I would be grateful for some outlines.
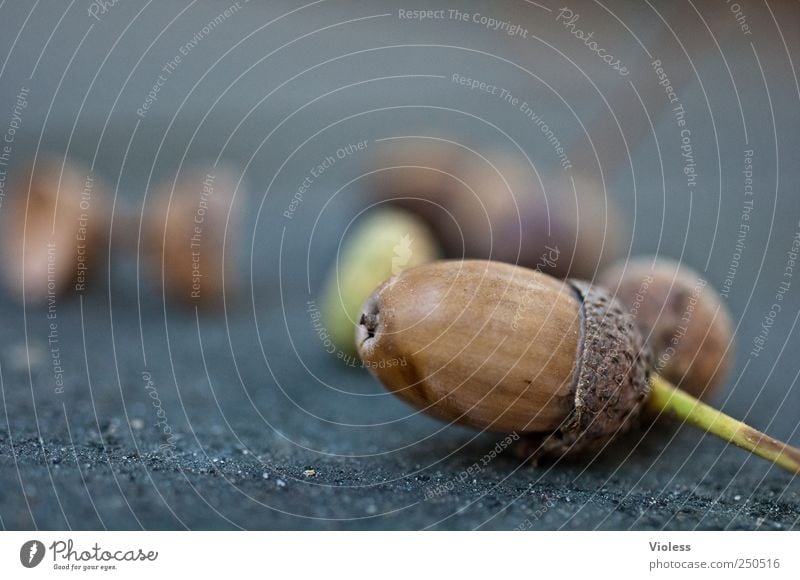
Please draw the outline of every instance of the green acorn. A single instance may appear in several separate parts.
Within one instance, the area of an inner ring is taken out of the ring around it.
[[[440,254],[438,246],[428,227],[416,216],[403,210],[381,208],[369,212],[348,238],[343,243],[334,269],[329,275],[322,294],[322,308],[324,324],[336,347],[347,354],[355,355],[356,351],[354,335],[364,301],[380,283],[408,268],[436,260]]]

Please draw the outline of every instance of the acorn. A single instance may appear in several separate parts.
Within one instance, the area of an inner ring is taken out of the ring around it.
[[[428,227],[414,214],[396,208],[378,208],[367,212],[364,218],[342,244],[334,269],[330,272],[322,293],[322,310],[325,326],[336,347],[348,354],[355,355],[354,330],[358,322],[362,304],[377,285],[405,269],[431,261],[439,257],[438,245]]]
[[[357,332],[358,355],[387,389],[413,405],[444,420],[467,424],[480,429],[542,435],[547,452],[595,448],[633,424],[649,391],[649,355],[629,315],[603,290],[578,281],[562,282],[537,271],[491,261],[443,261],[408,270],[379,287],[366,302]]]
[[[365,186],[372,201],[379,203],[389,203],[393,206],[414,213],[430,227],[438,227],[442,220],[447,220],[447,210],[454,195],[461,191],[458,175],[464,165],[465,151],[457,144],[444,139],[398,138],[381,142],[368,160],[365,167]]]
[[[651,370],[653,359],[630,314],[605,289],[575,280],[562,282],[534,270],[489,261],[446,261],[427,264],[405,271],[380,285],[365,303],[355,336],[361,360],[387,389],[415,407],[442,420],[470,425],[479,429],[525,434],[540,442],[536,453],[556,456],[597,449],[637,424],[644,407],[652,414],[672,415],[800,474],[800,450],[787,446],[725,415],[677,389]]]
[[[2,237],[3,276],[8,287],[21,301],[38,302],[65,292],[74,281],[74,291],[80,292],[85,289],[98,254],[107,246],[109,226],[109,213],[106,199],[107,191],[91,171],[76,164],[57,157],[48,157],[22,169],[9,185],[5,211],[6,217],[0,229]]]
[[[623,223],[615,204],[603,191],[602,184],[584,175],[573,177],[574,183],[566,178],[556,181],[549,175],[541,175],[523,158],[506,153],[489,155],[489,162],[479,160],[464,167],[460,175],[465,183],[458,192],[448,197],[448,214],[440,212],[436,230],[441,233],[447,257],[458,258],[491,259],[536,269],[561,278],[573,277],[591,279],[599,269],[621,256],[625,237]]]
[[[607,192],[602,181],[585,173],[572,176],[572,182],[565,186],[566,191],[557,196],[556,214],[562,221],[553,226],[559,238],[553,242],[563,244],[562,256],[557,268],[552,274],[562,277],[575,277],[583,279],[592,279],[597,272],[622,257],[625,249],[628,233],[621,212],[612,195]]]
[[[673,260],[653,257],[641,257],[628,261],[621,261],[602,272],[599,281],[626,306],[635,319],[637,326],[654,353],[656,371],[671,382],[695,396],[706,400],[724,381],[732,368],[734,347],[733,326],[729,312],[711,285],[695,271]]]
[[[234,248],[241,223],[241,191],[237,192],[240,180],[239,174],[229,167],[197,166],[184,171],[177,179],[165,181],[157,191],[145,224],[145,259],[154,276],[163,280],[163,291],[173,298],[186,304],[204,307],[221,306],[225,294],[235,293],[237,289]]]
[[[477,157],[472,163],[464,163],[458,174],[463,181],[446,202],[447,213],[437,215],[436,230],[441,237],[447,258],[491,259],[534,268],[549,244],[555,252],[561,251],[549,243],[547,211],[539,211],[546,206],[545,186],[531,168],[515,162],[511,156],[502,155],[491,165]],[[542,262],[540,270],[547,271],[557,267],[557,260]]]
[[[504,150],[489,151],[479,157],[452,141],[414,138],[383,142],[379,153],[369,161],[367,183],[372,197],[381,202],[388,202],[419,215],[436,233],[447,258],[490,259],[537,269],[562,278],[570,276],[591,279],[600,268],[622,256],[625,229],[616,205],[605,193],[601,183],[584,175],[573,176],[573,182],[563,179],[557,183],[549,177],[539,175],[529,163],[518,155]]]

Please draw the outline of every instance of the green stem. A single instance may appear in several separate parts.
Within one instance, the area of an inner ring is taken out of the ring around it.
[[[774,439],[749,426],[744,423],[732,418],[700,401],[683,391],[674,387],[667,381],[655,373],[650,380],[651,392],[645,406],[653,414],[667,414],[686,422],[769,461],[795,474],[800,476],[800,449]]]

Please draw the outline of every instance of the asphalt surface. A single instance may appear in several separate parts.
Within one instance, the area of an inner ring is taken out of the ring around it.
[[[124,226],[120,213],[139,214],[156,182],[174,177],[177,166],[218,157],[245,169],[247,222],[236,233],[238,293],[228,293],[225,312],[198,312],[162,299],[156,275],[137,264],[130,237],[113,236],[87,292],[59,297],[49,319],[47,306],[24,305],[0,293],[0,529],[689,529],[800,529],[800,482],[782,470],[687,427],[664,423],[626,437],[598,456],[531,466],[502,445],[503,434],[480,434],[420,416],[381,388],[367,373],[326,352],[309,315],[346,227],[367,202],[357,183],[364,159],[349,156],[324,172],[288,220],[283,213],[314,165],[346,144],[367,140],[373,152],[386,137],[417,135],[452,138],[481,152],[519,146],[565,192],[572,174],[561,170],[551,144],[507,103],[450,81],[455,72],[505,87],[534,104],[565,142],[576,173],[603,164],[609,195],[623,210],[632,254],[656,252],[686,261],[721,289],[735,257],[737,266],[726,300],[737,326],[736,367],[713,403],[777,437],[800,446],[798,370],[800,283],[795,276],[758,356],[751,352],[774,302],[800,222],[800,141],[797,76],[800,48],[797,3],[770,2],[782,34],[766,9],[747,12],[755,35],[746,38],[728,13],[705,12],[722,54],[699,18],[686,18],[686,6],[655,3],[683,44],[678,44],[658,15],[636,3],[620,3],[618,12],[650,54],[593,3],[579,3],[583,24],[626,60],[636,92],[596,62],[598,58],[531,3],[497,9],[496,16],[528,26],[528,40],[456,23],[398,21],[393,3],[322,3],[259,33],[256,28],[297,6],[290,3],[246,4],[204,39],[169,77],[149,113],[137,114],[164,64],[220,11],[216,3],[199,3],[156,38],[185,4],[167,1],[137,17],[133,4],[119,3],[98,22],[76,8],[60,23],[61,3],[42,2],[29,19],[27,2],[0,6],[0,54],[10,55],[0,74],[1,134],[22,86],[29,90],[27,107],[13,144],[11,169],[42,151],[63,152],[91,167],[116,198],[115,234]],[[699,185],[688,193],[681,136],[649,57],[664,61],[687,113]],[[753,150],[755,200],[744,245],[737,247],[745,210],[743,166],[745,150]],[[272,57],[237,79],[252,62],[274,50]],[[54,356],[62,366],[64,386],[57,389]],[[492,11],[486,3],[467,3],[475,11]],[[319,62],[353,53],[315,69]]]
[[[114,349],[107,333],[99,330],[105,297],[92,294],[83,298],[84,324],[80,323],[80,302],[65,303],[58,311],[61,357],[70,377],[62,395],[53,392],[41,310],[29,313],[29,348],[8,338],[2,369],[3,411],[0,415],[0,513],[5,529],[236,529],[787,529],[799,526],[800,506],[797,484],[789,474],[690,429],[661,424],[644,434],[633,434],[598,457],[531,466],[502,446],[494,458],[484,458],[505,438],[442,425],[411,413],[408,408],[383,392],[364,369],[349,368],[306,338],[307,373],[296,371],[292,356],[261,355],[259,346],[242,344],[250,319],[236,312],[228,319],[182,311],[169,316],[170,347],[156,339],[158,322],[145,323],[147,366],[142,365],[136,308],[114,310]],[[264,335],[264,352],[277,354],[288,349],[283,336]],[[196,340],[199,320],[204,355],[186,345]],[[767,418],[753,415],[749,420],[762,425]],[[324,376],[328,387],[309,376]],[[230,348],[239,364],[240,383]],[[156,299],[142,309],[159,307]],[[92,381],[84,374],[87,359]],[[164,433],[166,423],[174,437]]]

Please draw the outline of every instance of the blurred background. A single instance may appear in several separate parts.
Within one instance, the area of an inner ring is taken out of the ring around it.
[[[736,325],[736,366],[713,402],[725,411],[798,446],[800,281],[794,268],[800,232],[800,6],[796,1],[740,2],[463,2],[446,4],[377,2],[101,2],[0,3],[0,221],[5,288],[0,295],[0,524],[4,529],[257,528],[719,529],[796,528],[800,517],[797,482],[776,468],[687,429],[662,424],[596,458],[530,467],[508,452],[467,478],[464,473],[503,437],[439,423],[417,413],[387,392],[356,362],[330,347],[316,322],[321,293],[348,233],[372,205],[387,201],[370,173],[388,167],[401,144],[403,165],[426,163],[435,169],[450,153],[460,162],[443,161],[440,169],[480,189],[477,172],[508,167],[511,199],[522,199],[531,190],[578,219],[604,218],[593,243],[617,247],[615,258],[646,254],[672,257],[698,270],[722,295]],[[63,170],[49,182],[77,207],[91,197],[91,226],[97,236],[85,289],[70,281],[59,295],[24,301],[15,287],[21,257],[12,241],[48,225],[51,218],[35,221],[30,164],[74,167],[76,188],[67,190]],[[157,253],[173,234],[162,224],[188,188],[191,202],[181,216],[196,216],[206,175],[230,196],[214,212],[217,254],[225,254],[225,295],[215,307],[172,298],[165,282],[173,270],[191,278],[188,254],[168,258]],[[505,233],[481,218],[462,233],[486,241]],[[526,221],[512,222],[512,249],[524,248]],[[597,203],[581,213],[580,189],[590,189]],[[579,274],[594,279],[602,265],[598,258]]]

